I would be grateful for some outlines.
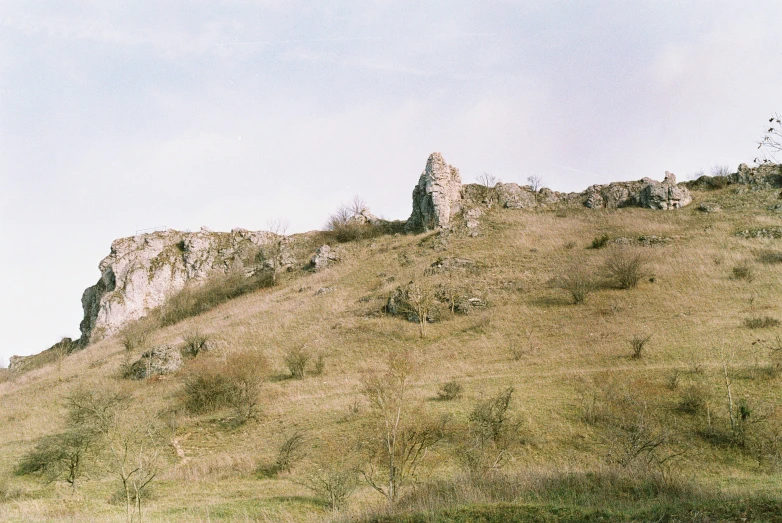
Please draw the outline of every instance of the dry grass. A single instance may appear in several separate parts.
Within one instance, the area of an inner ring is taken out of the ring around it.
[[[159,412],[172,428],[172,441],[165,442],[167,466],[146,513],[150,521],[319,521],[332,517],[320,499],[295,481],[311,464],[292,465],[290,473],[270,480],[255,477],[257,463],[274,463],[283,435],[304,429],[315,440],[354,441],[364,430],[369,408],[359,394],[361,373],[379,366],[386,350],[411,348],[418,362],[409,393],[412,415],[451,415],[453,430],[466,427],[470,406],[509,386],[514,388],[513,414],[522,429],[505,472],[542,468],[587,471],[603,467],[608,449],[606,426],[583,421],[583,398],[597,398],[594,384],[632,383],[647,400],[691,433],[706,426],[726,423],[716,349],[725,346],[747,349],[737,359],[738,368],[767,363],[768,352],[752,342],[778,334],[775,326],[759,331],[741,327],[744,317],[780,316],[779,296],[782,291],[782,264],[766,262],[753,267],[753,280],[731,278],[731,269],[765,251],[778,251],[778,240],[744,239],[733,235],[739,229],[777,224],[760,211],[776,196],[773,191],[733,194],[729,188],[707,193],[724,211],[712,214],[696,212],[701,192],[690,207],[678,211],[656,212],[638,209],[541,211],[490,210],[482,223],[483,236],[472,238],[451,234],[445,254],[435,232],[417,236],[385,236],[343,245],[342,261],[333,268],[219,304],[211,310],[152,332],[150,343],[177,343],[195,329],[208,335],[216,348],[204,361],[214,361],[250,350],[266,357],[272,378],[260,390],[261,417],[238,428],[227,422],[222,411],[191,415],[178,408],[185,372],[160,380],[121,385],[147,409]],[[106,502],[116,487],[97,467],[72,502],[57,486],[11,476],[18,456],[64,425],[62,398],[76,387],[113,387],[125,354],[120,340],[112,337],[64,358],[60,382],[53,364],[0,381],[0,478],[28,494],[0,505],[0,519],[30,521],[122,521],[117,509]],[[427,326],[427,338],[420,338],[416,324],[378,314],[384,298],[399,285],[414,280],[442,255],[480,260],[481,268],[462,277],[460,282],[485,293],[487,307],[462,315],[447,315]],[[643,282],[630,292],[611,288],[595,288],[584,305],[573,307],[569,296],[547,284],[575,262],[598,267],[607,251],[590,249],[588,240],[604,233],[611,237],[651,235],[672,238],[668,243],[647,247],[654,283]],[[704,488],[721,489],[728,478],[746,492],[782,493],[778,476],[769,476],[770,469],[740,449],[721,448],[701,438],[692,438],[677,466],[684,475],[696,475]],[[287,379],[286,355],[305,344],[310,351],[328,356],[324,374],[301,380]],[[735,392],[763,410],[778,403],[779,378],[734,379]],[[452,446],[447,441],[436,447],[420,472],[433,479],[449,479],[457,473]],[[362,484],[350,499],[347,516],[382,505],[381,498]],[[654,349],[635,362],[628,358],[628,338],[639,332],[654,332]],[[434,401],[443,382],[458,380],[464,398],[458,401]],[[667,386],[670,371],[686,367],[697,358],[702,373],[682,372],[675,391]],[[525,346],[517,359],[508,357],[508,339]],[[315,295],[321,287],[332,287],[332,293]],[[528,351],[526,332],[535,333]]]

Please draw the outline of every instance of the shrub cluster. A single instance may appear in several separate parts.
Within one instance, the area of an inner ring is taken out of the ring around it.
[[[184,405],[191,413],[202,413],[211,412],[224,408],[229,408],[233,411],[235,423],[240,424],[257,415],[258,405],[258,395],[262,385],[269,373],[268,361],[261,353],[247,351],[232,354],[221,361],[214,358],[197,359],[189,366],[183,381]]]

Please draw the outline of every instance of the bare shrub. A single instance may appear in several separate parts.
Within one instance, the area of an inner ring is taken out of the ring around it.
[[[299,346],[291,348],[287,351],[284,357],[284,361],[290,372],[292,377],[295,379],[303,379],[306,374],[306,369],[309,362],[312,358],[312,353],[303,346]]]
[[[306,441],[304,432],[300,430],[296,430],[289,436],[285,440],[280,446],[278,450],[278,455],[275,463],[278,470],[290,473],[293,465],[305,457],[305,445]]]
[[[383,229],[370,223],[365,216],[368,212],[368,208],[363,200],[356,195],[350,204],[340,206],[329,218],[324,229],[333,233],[336,240],[342,243],[363,239],[376,237],[383,233]]]
[[[532,175],[527,178],[527,183],[531,188],[533,192],[537,193],[541,189],[543,181],[541,177],[536,175]]]
[[[189,412],[198,413],[210,412],[227,407],[233,411],[235,424],[241,424],[252,418],[256,417],[258,408],[258,396],[262,385],[268,375],[269,367],[266,359],[261,353],[248,351],[232,354],[222,361],[211,359],[200,359],[195,361],[186,372],[183,382],[184,404]]]
[[[449,401],[461,398],[463,391],[463,386],[459,382],[455,380],[451,380],[441,385],[440,389],[438,391],[437,396],[438,400],[443,401]]]
[[[632,359],[639,359],[643,357],[643,352],[645,347],[650,340],[652,335],[646,336],[634,336],[630,343],[632,351]]]
[[[607,277],[611,279],[620,289],[628,289],[635,288],[637,285],[647,274],[646,268],[649,263],[649,259],[647,254],[641,250],[620,246],[616,246],[611,249],[604,262],[604,271]]]
[[[604,234],[594,238],[590,246],[591,249],[600,249],[608,245],[610,238],[608,234]]]
[[[493,175],[485,172],[479,175],[478,175],[477,179],[478,183],[489,189],[494,188],[499,181],[499,179]]]
[[[15,470],[16,475],[37,475],[45,477],[49,482],[62,478],[76,490],[77,480],[81,477],[88,450],[98,437],[96,433],[76,427],[72,428],[65,432],[44,437],[38,443],[33,450],[22,456]]]
[[[358,487],[358,474],[354,465],[350,460],[350,453],[343,453],[340,457],[322,458],[314,463],[299,482],[320,497],[332,511],[337,511],[345,507],[348,499]]]
[[[461,464],[466,470],[473,481],[486,477],[487,474],[498,471],[511,457],[509,450],[512,437],[518,430],[519,424],[510,416],[509,409],[512,395],[514,391],[513,387],[508,387],[497,394],[475,404],[468,418],[469,422],[468,439],[458,448],[458,457]]]
[[[782,151],[782,117],[777,114],[773,114],[768,121],[769,125],[762,138],[758,143],[758,148],[761,152],[761,156],[755,159],[755,163],[772,163],[775,159],[775,155]]]
[[[776,327],[780,325],[780,321],[778,319],[768,316],[754,316],[743,319],[744,326],[751,329],[756,329]]]
[[[130,354],[136,351],[146,349],[150,341],[154,328],[151,323],[142,319],[131,323],[120,332],[120,340],[127,354]]]
[[[691,385],[683,390],[676,408],[680,412],[693,415],[699,413],[705,408],[707,401],[707,395],[705,390],[702,386],[696,385]]]
[[[410,401],[407,397],[410,376],[414,368],[412,353],[405,351],[390,351],[383,373],[367,373],[362,380],[362,391],[372,406],[378,422],[373,446],[369,449],[368,463],[361,473],[367,483],[374,489],[385,497],[390,506],[397,501],[400,490],[412,476],[430,448],[442,439],[444,435],[445,417],[439,421],[429,421],[421,417],[413,422],[408,420]]]
[[[588,269],[582,264],[577,264],[564,269],[561,274],[556,277],[550,283],[555,287],[563,290],[570,294],[574,304],[580,304],[585,302],[587,295],[596,288],[596,284],[592,275]]]
[[[733,267],[732,272],[732,278],[738,280],[744,280],[750,282],[754,280],[754,274],[752,268],[748,264],[744,263]]]
[[[711,177],[726,177],[733,173],[731,169],[728,165],[722,164],[720,165],[715,165],[711,167],[710,172]]]
[[[209,336],[197,329],[193,329],[184,334],[184,344],[183,351],[184,355],[192,357],[197,357],[200,353],[208,348]]]
[[[757,258],[759,262],[766,264],[778,264],[782,263],[782,252],[778,251],[770,250],[764,250],[759,254]]]

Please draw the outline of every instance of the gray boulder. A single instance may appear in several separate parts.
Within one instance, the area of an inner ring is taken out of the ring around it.
[[[150,350],[144,353],[140,359],[130,365],[125,374],[129,379],[139,380],[148,378],[158,375],[166,375],[175,372],[181,368],[183,364],[182,356],[179,350],[169,345],[161,345]]]
[[[649,178],[644,178],[638,181],[626,182],[616,182],[605,185],[594,185],[589,187],[586,192],[585,205],[590,208],[615,208],[636,206],[653,209],[669,210],[683,207],[691,203],[692,198],[688,189],[683,186],[678,186],[674,173],[666,172],[665,178],[661,183]]]

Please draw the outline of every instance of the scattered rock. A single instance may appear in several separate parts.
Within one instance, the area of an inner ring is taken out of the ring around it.
[[[782,227],[767,227],[763,228],[757,228],[741,230],[736,232],[735,235],[739,237],[748,238],[775,239],[782,238]]]
[[[144,353],[141,358],[132,364],[127,371],[125,376],[131,379],[139,380],[158,375],[166,375],[175,372],[181,368],[183,364],[182,356],[179,350],[168,345],[161,345],[150,350]]]
[[[427,271],[429,273],[449,272],[454,270],[463,269],[469,269],[475,266],[475,261],[467,258],[459,258],[451,257],[449,258],[440,258],[431,265]]]
[[[338,261],[339,257],[337,253],[333,251],[329,245],[325,244],[318,248],[310,263],[310,267],[315,271],[319,271],[324,269],[334,262]]]
[[[712,213],[720,211],[721,208],[718,204],[710,202],[704,202],[698,205],[698,210],[707,213]]]
[[[315,295],[318,296],[326,294],[333,292],[334,288],[332,287],[321,287],[316,291]]]
[[[432,153],[428,159],[425,170],[421,174],[419,181],[413,192],[413,211],[405,226],[408,231],[417,232],[450,227],[452,218],[461,210],[461,180],[458,169],[447,164],[440,153]]]

